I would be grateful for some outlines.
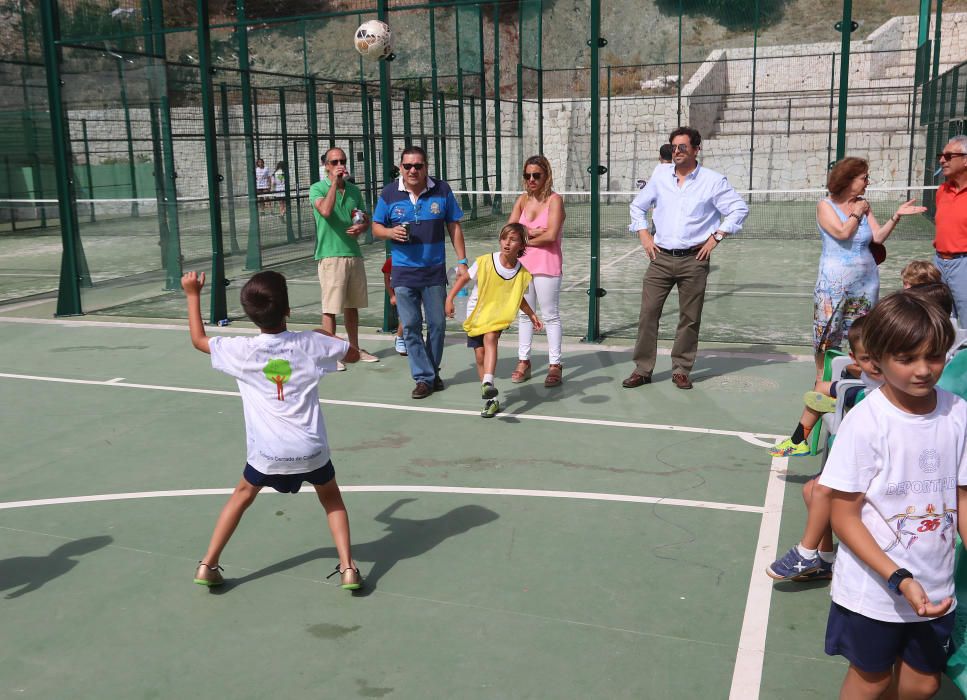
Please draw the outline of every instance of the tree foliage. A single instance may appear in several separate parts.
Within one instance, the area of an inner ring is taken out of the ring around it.
[[[784,7],[789,0],[655,0],[662,13],[669,15],[677,15],[680,9],[684,15],[703,15],[711,18],[728,28],[734,30],[747,30],[756,26],[756,13],[758,9],[758,26],[765,27],[777,23],[782,17]]]

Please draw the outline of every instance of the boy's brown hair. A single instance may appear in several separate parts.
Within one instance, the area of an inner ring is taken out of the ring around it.
[[[263,330],[274,330],[282,328],[290,309],[286,280],[282,274],[274,271],[262,271],[254,275],[246,282],[241,291],[240,298],[241,304],[246,314],[256,326]]]
[[[511,234],[517,234],[522,244],[522,247],[517,257],[521,257],[526,253],[527,243],[527,232],[525,227],[518,223],[509,223],[502,228],[499,235],[499,240],[503,240]]]
[[[906,290],[889,295],[877,303],[866,317],[866,321],[863,327],[862,341],[866,351],[875,362],[886,356],[913,352],[924,346],[930,355],[945,355],[953,343],[955,333],[948,314],[936,303],[925,298],[920,294]]]
[[[936,304],[949,316],[953,313],[954,303],[953,297],[948,286],[942,282],[930,283],[915,285],[905,290],[907,293],[916,295],[920,298],[930,301]]]
[[[865,315],[854,319],[847,333],[847,338],[851,352],[855,354],[858,352],[858,347],[865,349],[862,338],[862,330],[865,325],[867,316]]]
[[[904,287],[908,288],[920,285],[938,283],[942,281],[940,270],[931,262],[926,260],[913,260],[906,265],[901,272],[901,281]]]

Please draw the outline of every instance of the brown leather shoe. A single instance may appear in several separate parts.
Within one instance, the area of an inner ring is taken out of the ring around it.
[[[650,373],[646,375],[639,374],[637,371],[633,371],[629,377],[622,381],[622,386],[625,388],[636,388],[646,384],[650,384],[652,380]]]
[[[433,389],[428,383],[420,381],[416,383],[415,387],[411,393],[411,398],[416,399],[422,399],[428,397],[433,393]]]
[[[672,373],[672,380],[677,388],[685,390],[693,388],[693,384],[688,377],[688,376],[682,373]]]

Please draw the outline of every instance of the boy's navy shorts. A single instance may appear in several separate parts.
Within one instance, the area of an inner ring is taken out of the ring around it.
[[[323,485],[334,479],[335,475],[333,464],[330,459],[324,466],[309,472],[290,474],[276,474],[268,475],[260,472],[250,465],[246,463],[242,477],[250,484],[257,487],[270,487],[281,493],[299,493],[303,481],[315,485]]]
[[[468,348],[475,349],[484,347],[483,338],[484,340],[484,334],[476,336],[470,336],[468,335],[466,344]],[[498,331],[497,333],[498,339],[502,332],[502,331]]]
[[[913,668],[923,673],[935,674],[943,672],[946,668],[948,656],[952,652],[951,635],[953,629],[955,613],[951,612],[941,617],[912,623],[888,622],[871,619],[832,602],[828,620],[825,641],[825,652],[829,655],[841,655],[859,670],[869,673],[883,673],[891,670],[899,657]]]

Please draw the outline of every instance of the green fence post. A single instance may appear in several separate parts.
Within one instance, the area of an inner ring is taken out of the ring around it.
[[[303,237],[302,214],[301,181],[300,174],[299,141],[293,143],[293,166],[289,171],[293,173],[295,192],[295,204],[294,208],[296,216],[296,224],[297,238],[301,239]],[[292,214],[291,201],[288,214],[291,219]]]
[[[436,51],[435,28],[435,12],[432,6],[429,11],[429,27],[431,66],[431,103],[433,107],[432,114],[433,118],[434,162],[439,169],[446,158],[441,149],[445,148],[445,144],[441,145],[440,130],[443,117],[442,111],[438,113],[436,102],[439,89]],[[441,168],[441,177],[446,178]],[[440,106],[442,110],[442,100]]]
[[[226,197],[229,217],[230,245],[232,254],[238,254],[241,250],[238,243],[237,236],[236,219],[234,195],[234,180],[232,162],[232,154],[227,84],[223,81],[219,86],[221,119],[224,149],[225,169]]]
[[[367,185],[370,210],[374,210],[376,202],[375,197],[377,192],[375,170],[375,162],[371,149],[369,112],[370,106],[367,85],[364,81],[360,87],[361,113],[361,120],[363,139],[364,179]]]
[[[832,151],[833,117],[835,105],[835,83],[836,53],[830,53],[831,62],[831,66],[829,90],[829,106],[828,127],[827,150],[827,169],[831,169],[835,161],[832,159]]]
[[[611,169],[611,115],[612,95],[611,78],[612,68],[609,64],[606,68],[606,163],[606,167],[609,173]],[[611,190],[610,176],[606,181],[606,192]],[[606,200],[609,205],[612,201],[610,193]]]
[[[466,175],[466,142],[464,101],[463,84],[463,74],[462,69],[458,67],[457,72],[458,133],[459,141],[460,168],[461,188],[464,192],[468,189]],[[462,194],[462,208],[465,210],[470,208],[470,201],[468,195]]]
[[[3,157],[8,188],[13,181],[12,178],[12,173],[9,156],[5,155]],[[15,232],[17,229],[16,223],[17,217],[17,209],[15,204],[11,203],[9,210],[11,226],[11,230]],[[11,189],[9,194],[13,195],[14,193]]]
[[[537,73],[537,116],[538,138],[538,152],[544,154],[544,121],[543,114],[544,92],[544,71],[542,65],[536,69]]]
[[[478,38],[480,61],[479,75],[480,85],[480,117],[482,180],[484,193],[483,198],[483,206],[491,205],[488,150],[486,111],[486,73],[485,69],[482,7],[478,7],[476,14],[478,29]],[[499,35],[499,25],[494,23],[494,33]],[[475,196],[474,209],[474,215],[476,215],[476,198]]]
[[[440,173],[443,180],[448,180],[447,155],[447,135],[446,124],[445,97],[444,92],[439,92],[439,109],[440,113],[439,130],[441,146],[440,159]]]
[[[89,207],[89,222],[93,223],[96,222],[96,216],[94,199],[93,180],[92,168],[91,163],[86,119],[81,120],[83,144],[85,159],[85,168],[87,183],[88,196],[90,200]],[[8,172],[8,183],[10,181]]]
[[[521,62],[517,64],[517,93],[516,97],[517,105],[517,137],[519,145],[518,162],[518,170],[523,171],[522,167],[524,158],[523,139],[523,124],[524,120],[523,113],[523,71],[524,67]]]
[[[852,0],[843,0],[843,18],[836,28],[841,34],[841,54],[837,135],[836,158],[837,162],[845,157],[849,78],[850,40],[851,33],[859,26],[852,20]]]
[[[320,158],[319,149],[318,119],[316,99],[316,82],[314,78],[308,78],[306,85],[307,117],[309,134],[308,147],[308,181],[310,185],[318,181],[319,177]],[[331,91],[328,96],[331,100]],[[329,109],[331,114],[331,101]],[[297,192],[302,191],[297,188]]]
[[[406,148],[411,147],[413,142],[412,137],[411,111],[410,92],[408,87],[403,89],[403,127],[404,145]]]
[[[330,89],[327,93],[328,125],[329,131],[329,148],[333,148],[336,146],[335,129],[334,96],[332,91]]]
[[[221,205],[220,182],[222,178],[218,171],[217,149],[212,78],[211,49],[209,23],[208,0],[196,0],[197,20],[196,32],[199,56],[199,78],[201,91],[203,130],[205,146],[209,212],[209,222],[211,229],[212,259],[210,282],[210,322],[215,323],[227,319],[226,285],[221,220]]]
[[[678,0],[678,54],[677,58],[678,78],[676,89],[677,99],[677,126],[682,126],[682,98],[683,72],[682,68],[683,62],[683,15],[684,13],[683,0]]]
[[[117,71],[120,88],[120,96],[124,117],[128,157],[129,174],[132,200],[131,209],[131,217],[139,217],[138,194],[136,169],[134,160],[133,137],[131,125],[130,112],[127,95],[124,64],[127,59],[122,56],[114,56],[117,63]]]
[[[57,190],[63,250],[62,254],[56,311],[57,316],[79,315],[83,313],[81,303],[81,277],[80,258],[82,251],[74,204],[76,199],[71,169],[70,141],[61,89],[62,83],[60,68],[61,51],[58,42],[60,38],[58,10],[55,0],[40,0],[42,43],[47,84]]]
[[[749,174],[748,189],[753,190],[753,171],[755,144],[755,123],[756,101],[757,61],[757,44],[759,25],[759,0],[756,0],[755,4],[753,48],[752,59],[752,90],[750,120],[749,163]],[[679,84],[682,82],[680,78]]]
[[[236,33],[238,44],[240,75],[241,101],[246,159],[246,174],[249,223],[247,241],[245,270],[250,271],[259,271],[262,267],[258,198],[255,174],[256,154],[255,128],[252,107],[253,101],[247,33],[244,29]],[[240,27],[245,27],[245,0],[236,0],[236,21]]]
[[[493,72],[494,90],[494,128],[495,188],[498,194],[495,194],[492,203],[492,214],[500,216],[502,212],[502,199],[500,193],[502,189],[502,153],[501,130],[500,47],[500,17],[499,2],[494,2],[493,7],[494,45]]]
[[[600,165],[600,105],[599,92],[600,48],[608,43],[600,36],[600,0],[590,0],[590,38],[587,44],[591,47],[590,112],[591,163],[589,169],[591,190],[590,233],[590,257],[589,304],[587,332],[583,340],[587,342],[600,342],[602,338],[599,325],[600,298],[605,294],[600,281],[600,178],[607,170]]]
[[[392,180],[393,166],[395,161],[391,103],[391,62],[383,60],[379,64],[381,116],[382,182],[388,182]],[[395,309],[389,302],[388,292],[384,292],[383,321],[382,330],[387,333],[395,332],[398,326],[398,319]],[[388,0],[378,0],[378,17],[381,21],[389,23],[388,10]],[[388,256],[391,246],[390,241],[385,241],[385,251]]]
[[[286,237],[287,243],[295,243],[295,238],[292,226],[292,218],[290,208],[290,200],[291,192],[288,174],[288,141],[285,87],[278,87],[278,102],[281,135],[281,139],[284,186],[284,201],[286,205],[286,214],[283,218],[286,226]]]
[[[936,79],[939,73],[941,46],[941,36],[942,10],[943,0],[937,0],[935,16],[933,56],[932,75],[933,79]]]
[[[471,219],[477,219],[477,202],[478,198],[476,193],[478,189],[477,166],[476,129],[476,101],[475,96],[470,95],[470,149],[471,153],[470,160],[470,188],[474,193],[471,197]]]
[[[150,0],[141,0],[142,30],[144,37],[144,49],[147,56],[149,97],[148,107],[152,149],[152,172],[154,181],[156,216],[158,224],[161,264],[163,269],[168,270],[168,260],[166,252],[168,250],[170,234],[168,229],[165,196],[165,180],[161,130],[158,114],[159,104],[157,98],[159,65],[157,61],[156,43],[153,31],[153,18]],[[172,281],[166,273],[166,289],[173,289]],[[164,61],[162,56],[161,68],[163,71]]]
[[[261,150],[261,133],[258,98],[258,89],[252,85],[251,90],[251,99],[253,119],[253,123],[255,146],[256,155],[259,159],[265,157]]]

